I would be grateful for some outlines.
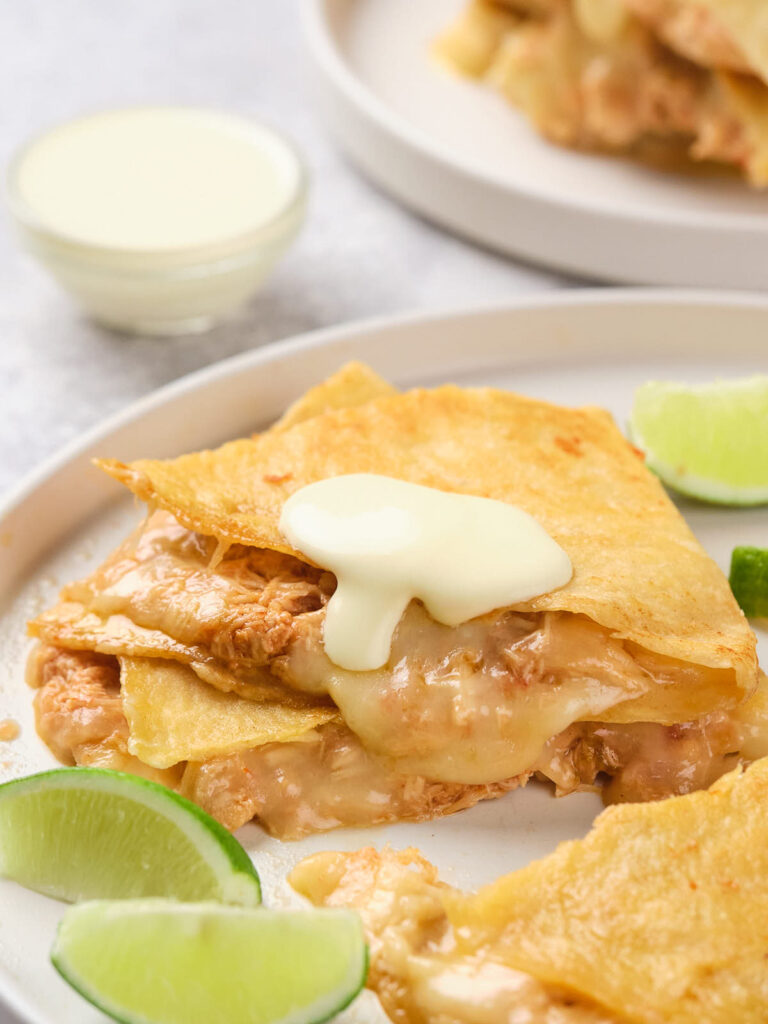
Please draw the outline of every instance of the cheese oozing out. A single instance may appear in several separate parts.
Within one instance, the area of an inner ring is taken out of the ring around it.
[[[327,606],[324,630],[325,653],[337,666],[354,671],[371,671],[388,663],[394,630],[411,599],[420,599],[435,620],[451,627],[502,607],[517,604],[565,585],[574,572],[567,554],[532,516],[511,504],[481,497],[453,493],[375,474],[348,474],[325,479],[301,488],[284,503],[279,529],[295,549],[337,576],[337,588]]]

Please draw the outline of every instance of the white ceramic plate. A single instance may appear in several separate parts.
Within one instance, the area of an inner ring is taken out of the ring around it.
[[[582,293],[519,302],[507,308],[460,314],[397,319],[328,330],[256,351],[210,368],[161,391],[97,429],[35,474],[0,510],[0,719],[10,715],[22,724],[21,739],[0,746],[0,781],[55,765],[54,759],[34,734],[30,692],[23,684],[25,619],[53,601],[59,585],[90,570],[142,514],[116,484],[90,466],[89,458],[97,453],[128,459],[140,456],[169,456],[253,431],[275,418],[292,399],[350,358],[362,359],[400,385],[454,381],[465,385],[486,383],[569,404],[600,403],[624,422],[635,386],[651,377],[703,380],[767,368],[768,301],[636,292]],[[240,836],[262,872],[267,899],[274,903],[288,898],[283,879],[290,864],[312,851],[372,844],[416,845],[438,864],[445,878],[464,887],[476,886],[553,849],[557,841],[585,834],[600,804],[594,795],[578,794],[556,802],[545,787],[535,786],[438,822],[363,830],[338,831],[293,844],[279,844],[251,825]],[[73,994],[50,968],[47,957],[61,905],[0,880],[0,994],[24,1020],[38,1024],[86,1024],[104,1019]],[[724,568],[736,543],[768,544],[766,510],[729,510],[686,504],[683,509],[696,534]],[[377,1019],[375,1000],[367,996],[349,1019]]]
[[[768,287],[768,192],[758,193],[736,179],[664,173],[621,159],[577,153],[549,144],[535,133],[525,118],[488,89],[450,74],[429,57],[430,42],[468,0],[304,0],[305,32],[316,74],[314,93],[332,133],[359,168],[376,183],[416,211],[458,233],[500,251],[586,276],[635,283],[756,289]]]

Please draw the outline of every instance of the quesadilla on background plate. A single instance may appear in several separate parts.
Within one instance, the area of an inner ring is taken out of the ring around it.
[[[472,0],[458,21],[437,41],[436,51],[451,67],[474,77],[482,77],[514,105],[520,107],[543,135],[558,143],[579,148],[618,152],[684,166],[684,161],[709,161],[738,168],[754,186],[768,184],[768,13],[763,0]]]
[[[739,760],[765,752],[754,637],[716,564],[708,558],[659,484],[604,410],[568,409],[493,389],[440,388],[399,394],[369,370],[354,363],[304,397],[270,432],[171,460],[100,464],[151,506],[147,520],[90,578],[64,588],[60,604],[30,624],[44,646],[30,662],[40,733],[59,756],[79,763],[140,762],[151,771],[175,773],[171,781],[232,829],[255,817],[285,839],[336,826],[436,817],[512,789],[539,772],[565,793],[603,778],[608,800],[641,800],[705,787]],[[345,671],[328,658],[323,643],[323,621],[337,582],[333,574],[290,546],[279,525],[283,504],[305,485],[339,475],[367,473],[512,504],[535,518],[571,559],[574,576],[561,588],[450,627],[437,622],[419,601],[411,601],[395,629],[388,663],[372,671]]]

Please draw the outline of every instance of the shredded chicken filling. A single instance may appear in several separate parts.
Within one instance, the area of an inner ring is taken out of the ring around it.
[[[39,734],[64,763],[97,764],[142,774],[179,789],[232,830],[255,817],[278,838],[292,839],[340,826],[383,824],[400,820],[423,820],[467,808],[482,800],[497,797],[529,780],[530,771],[487,785],[448,783],[398,771],[391,760],[371,754],[345,725],[330,722],[295,741],[266,744],[255,749],[161,771],[150,768],[128,753],[128,728],[120,701],[119,669],[115,657],[49,647],[37,650],[30,663],[29,682],[38,689],[34,700]],[[640,800],[691,791],[730,768],[742,739],[739,724],[720,712],[695,722],[671,727],[641,724],[578,723],[550,741],[532,768],[555,782],[561,794],[595,782],[602,773],[612,779],[605,791],[609,799]]]
[[[318,700],[332,698],[366,753],[388,761],[399,775],[420,776],[439,782],[484,786],[501,783],[530,771],[549,740],[577,722],[601,720],[660,686],[682,696],[710,688],[717,694],[723,671],[677,662],[626,643],[584,616],[553,612],[527,615],[505,610],[450,628],[436,623],[418,602],[412,602],[396,630],[389,665],[372,673],[339,670],[325,655],[322,638],[325,606],[336,585],[333,576],[293,558],[270,551],[234,546],[219,559],[215,542],[183,528],[167,513],[158,512],[89,579],[64,589],[64,600],[78,602],[99,621],[123,621],[161,633],[173,643],[156,654],[175,657],[188,648],[191,661],[210,656],[222,669],[246,681],[267,676],[286,692]],[[132,654],[131,645],[110,627],[106,635],[83,633],[78,643],[102,653]],[[34,625],[39,637],[65,648],[72,641],[52,610]]]
[[[704,787],[733,764],[742,743],[741,729],[718,699],[723,671],[677,662],[626,643],[583,615],[502,611],[451,628],[437,624],[417,601],[411,604],[395,632],[390,662],[383,670],[361,673],[341,671],[326,657],[321,639],[325,606],[336,585],[332,575],[288,556],[236,545],[223,552],[215,541],[181,527],[168,513],[157,512],[88,579],[65,588],[63,604],[33,623],[33,630],[47,645],[31,660],[39,733],[62,761],[107,764],[156,777],[180,788],[232,829],[255,817],[277,836],[292,838],[338,826],[425,819],[464,808],[525,783],[534,772],[554,781],[560,794],[609,778],[604,791],[608,800],[643,800]],[[256,689],[244,693],[255,700],[296,699],[336,703],[344,720],[309,729],[303,736],[160,771],[144,765],[130,753],[128,726],[123,711],[116,655],[171,658],[186,662],[206,680],[227,689],[231,678]],[[660,691],[680,698],[711,688],[717,712],[681,725],[679,707],[664,725],[641,722],[643,701]]]

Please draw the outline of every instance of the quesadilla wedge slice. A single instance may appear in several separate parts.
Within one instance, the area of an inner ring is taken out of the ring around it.
[[[447,912],[465,954],[492,945],[497,960],[595,999],[613,1011],[643,1022],[758,1024],[764,1020],[768,997],[768,936],[760,924],[768,913],[765,795],[768,790],[768,760],[761,759],[745,771],[738,770],[718,780],[710,789],[681,798],[637,806],[611,807],[600,816],[586,840],[562,844],[551,856],[500,880],[473,896],[447,900]]]
[[[476,1024],[492,1020],[533,1020],[556,1024],[762,1024],[768,1004],[768,935],[763,925],[768,913],[768,819],[764,812],[768,780],[768,759],[722,777],[710,790],[653,803],[608,808],[584,840],[562,843],[553,854],[468,895],[439,882],[436,870],[414,850],[320,853],[300,863],[290,876],[291,885],[317,905],[353,907],[361,914],[372,957],[368,982],[392,1020],[425,1024],[454,1021]]]
[[[736,712],[757,685],[756,642],[719,569],[707,557],[653,476],[602,409],[568,409],[490,389],[463,390],[452,387],[399,394],[359,368],[348,369],[338,392],[329,381],[304,403],[310,419],[295,405],[293,425],[173,460],[102,464],[154,509],[142,531],[88,579],[65,589],[64,600],[82,609],[83,647],[105,652],[93,623],[131,623],[144,646],[113,644],[107,652],[125,658],[161,658],[186,664],[205,682],[248,698],[306,709],[308,727],[299,737],[244,750],[236,743],[190,765],[187,782],[204,805],[239,779],[238,816],[249,807],[265,821],[271,813],[263,795],[267,748],[300,793],[294,820],[283,819],[276,831],[295,836],[315,827],[430,816],[512,789],[537,773],[555,781],[562,794],[610,776],[609,799],[650,799],[708,784],[738,762],[745,732]],[[388,476],[455,493],[494,498],[530,513],[567,552],[575,571],[566,587],[451,627],[436,622],[419,601],[410,602],[395,632],[389,663],[371,672],[346,672],[327,658],[322,627],[336,577],[290,546],[278,527],[283,502],[305,484],[341,474],[363,472]],[[314,798],[328,808],[330,798],[315,780],[340,762],[352,766],[355,779],[330,812],[311,817],[306,810]],[[53,609],[30,627],[49,642],[78,647],[60,627],[61,609]],[[389,810],[366,808],[359,794],[388,794]],[[342,722],[309,721],[336,708]],[[340,390],[361,400],[342,409]],[[317,397],[325,394],[331,408],[319,413]],[[232,823],[220,800],[214,813]],[[415,800],[392,798],[411,787]],[[163,638],[153,650],[146,633]]]

